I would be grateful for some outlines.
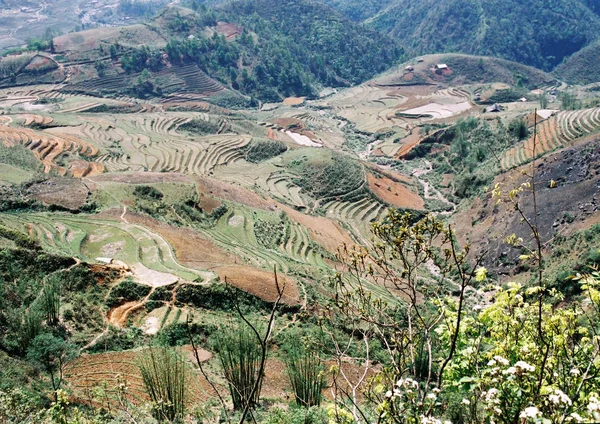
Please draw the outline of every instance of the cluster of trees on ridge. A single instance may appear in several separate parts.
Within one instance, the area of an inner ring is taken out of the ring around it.
[[[265,101],[278,100],[287,96],[315,96],[317,85],[338,87],[359,83],[387,69],[394,63],[403,58],[403,51],[396,42],[387,37],[353,23],[323,6],[308,2],[279,2],[275,5],[267,1],[246,1],[240,0],[217,9],[212,10],[202,5],[192,14],[170,16],[168,25],[172,36],[165,50],[171,63],[177,65],[195,63],[210,75],[235,89]],[[145,69],[156,71],[165,66],[160,51],[143,47],[124,55],[120,61],[127,72],[139,72]],[[230,41],[216,32],[210,37],[203,36],[200,31],[207,27],[215,26],[218,20],[240,25],[243,32]]]

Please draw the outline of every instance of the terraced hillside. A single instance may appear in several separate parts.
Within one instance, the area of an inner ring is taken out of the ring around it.
[[[600,132],[600,108],[594,108],[571,111],[560,111],[548,119],[544,120],[538,127],[538,134],[534,143],[533,136],[527,140],[510,149],[503,155],[501,164],[503,169],[511,168],[522,164],[536,157],[559,148],[567,146],[577,140]]]

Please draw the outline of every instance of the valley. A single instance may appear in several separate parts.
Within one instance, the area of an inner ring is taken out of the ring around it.
[[[232,388],[221,370],[217,346],[233,326],[242,325],[238,314],[262,325],[275,305],[262,398],[255,422],[267,422],[270,413],[291,401],[286,350],[296,339],[312,346],[320,359],[323,397],[331,409],[342,392],[353,422],[368,422],[351,405],[366,401],[361,390],[374,390],[370,378],[393,369],[397,346],[387,346],[388,327],[403,334],[394,344],[414,342],[400,329],[405,305],[442,309],[438,318],[421,317],[420,356],[428,343],[448,343],[456,307],[450,299],[460,299],[460,307],[491,309],[514,282],[530,287],[537,281],[536,241],[544,255],[544,284],[558,298],[556,305],[581,303],[582,290],[572,277],[600,265],[600,81],[568,69],[568,60],[587,63],[593,43],[550,72],[555,58],[543,62],[434,52],[424,27],[410,33],[411,46],[392,38],[403,31],[390,17],[406,2],[383,1],[350,14],[345,1],[272,5],[267,0],[240,1],[234,5],[148,2],[154,18],[104,12],[103,25],[64,34],[45,34],[40,49],[24,47],[23,27],[15,25],[0,42],[0,286],[6,298],[1,302],[0,361],[16,372],[18,381],[34,393],[43,374],[29,365],[28,350],[40,333],[29,332],[29,319],[71,344],[78,354],[60,360],[62,384],[74,406],[129,414],[151,401],[140,363],[157,346],[176,348],[193,377],[184,405],[195,411],[195,422],[219,422],[223,419],[220,394]],[[40,10],[10,4],[1,14],[27,15],[32,37],[43,37],[37,23],[59,18],[43,3]],[[89,22],[97,21],[100,12],[134,6],[95,1],[75,8]],[[35,315],[49,290],[57,290],[57,318]],[[293,26],[285,5],[312,23],[302,28]],[[404,291],[390,283],[412,279],[423,287]],[[357,292],[344,291],[343,278],[355,279]],[[468,49],[467,53],[488,53],[494,49]],[[585,36],[597,26],[596,14]],[[414,270],[405,264],[415,254]],[[408,234],[412,247],[402,250]]]

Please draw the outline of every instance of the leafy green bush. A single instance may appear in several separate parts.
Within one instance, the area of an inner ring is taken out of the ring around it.
[[[147,296],[152,289],[148,286],[139,284],[131,279],[127,279],[112,288],[106,300],[106,306],[111,307],[124,303],[124,302],[140,300]]]
[[[285,227],[290,224],[283,221],[274,222],[258,219],[256,219],[254,223],[254,233],[258,242],[265,247],[271,249],[276,249],[282,241],[285,231]]]
[[[179,126],[178,129],[186,131],[194,134],[203,135],[217,134],[219,129],[219,124],[209,120],[204,120],[199,118],[195,118]]]
[[[110,325],[108,332],[102,335],[98,341],[94,345],[87,349],[87,352],[92,353],[99,353],[109,351],[120,351],[132,349],[138,346],[148,344],[141,329],[134,327],[128,327],[125,329],[119,329]]]
[[[162,302],[170,301],[172,298],[173,285],[170,285],[166,286],[156,287],[153,293],[150,295],[149,300],[156,301],[164,301]]]
[[[138,185],[133,189],[133,194],[139,197],[150,200],[160,200],[164,197],[163,193],[154,187],[146,185]]]
[[[177,322],[168,325],[162,328],[158,334],[158,339],[160,343],[166,346],[177,346],[189,344],[188,326],[186,323]],[[189,330],[196,341],[200,344],[205,344],[210,336],[218,331],[218,327],[213,324],[205,324],[191,323],[189,326]]]
[[[367,191],[360,189],[364,187],[365,177],[365,172],[362,166],[355,160],[345,155],[334,153],[331,159],[324,164],[320,163],[316,164],[302,161],[294,162],[290,165],[300,176],[293,181],[311,195],[317,198],[339,197],[340,199],[345,200],[345,196],[352,192],[354,194],[359,191],[363,196]]]
[[[235,301],[239,302],[241,308],[249,311],[268,310],[269,304],[261,300],[256,297],[234,287],[228,287],[224,284],[220,283],[214,283],[208,286],[202,285],[195,285],[185,284],[180,286],[176,292],[176,300],[179,305],[187,304],[196,307],[210,310],[225,311],[233,311],[235,307]]]
[[[503,103],[514,102],[518,100],[528,92],[524,89],[510,88],[506,89],[498,90],[488,98],[480,103],[486,104]]]
[[[0,163],[2,163],[15,166],[23,169],[35,171],[41,171],[43,168],[41,163],[30,150],[20,144],[10,147],[5,146],[3,143],[0,143]]]
[[[284,143],[276,140],[264,140],[260,139],[250,144],[250,145],[246,153],[246,159],[248,162],[257,163],[264,161],[279,155],[285,152],[287,148]]]

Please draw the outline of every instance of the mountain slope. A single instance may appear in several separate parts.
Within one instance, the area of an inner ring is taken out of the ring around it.
[[[568,58],[556,68],[555,73],[558,77],[571,84],[588,84],[600,81],[600,71],[597,66],[600,55],[600,41],[586,47]]]
[[[203,5],[195,10],[171,5],[146,25],[94,30],[66,35],[55,40],[56,52],[72,62],[87,64],[90,72],[78,72],[73,82],[80,83],[99,76],[94,86],[118,86],[132,96],[145,97],[170,93],[182,84],[180,75],[173,76],[180,67],[193,67],[182,72],[188,75],[191,69],[199,69],[201,81],[212,78],[211,86],[229,88],[262,101],[278,101],[289,96],[314,96],[321,87],[341,87],[360,83],[387,69],[404,58],[404,53],[397,42],[387,36],[357,24],[325,5],[305,0],[296,2],[254,1],[239,0],[212,8]],[[141,81],[137,78],[146,70],[145,76]],[[105,84],[103,78],[112,79]],[[207,83],[197,82],[202,87]]]
[[[460,52],[500,57],[548,70],[559,64],[564,59],[595,40],[600,32],[600,18],[581,0],[560,0],[550,3],[540,0],[525,2],[514,0],[424,0],[417,2],[406,0],[399,0],[367,21],[369,25],[400,40],[417,54],[436,52]]]
[[[359,2],[352,0],[323,0],[322,2],[328,5],[354,21],[360,22],[372,17],[385,8],[394,2],[394,0],[364,0]]]
[[[233,21],[254,32],[261,38],[272,38],[277,40],[282,48],[286,49],[316,76],[320,82],[328,84],[344,82],[353,84],[361,82],[383,71],[400,58],[403,52],[397,43],[373,30],[365,28],[352,22],[347,18],[324,5],[307,0],[294,1],[290,0],[277,1],[271,0],[240,0],[229,3],[220,9]]]

